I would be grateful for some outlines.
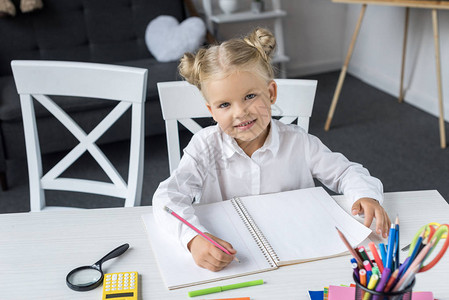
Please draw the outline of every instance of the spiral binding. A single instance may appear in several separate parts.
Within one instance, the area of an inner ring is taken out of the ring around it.
[[[239,216],[245,224],[248,229],[265,257],[271,266],[272,267],[277,266],[275,261],[279,262],[280,260],[276,253],[264,235],[254,221],[244,205],[239,198],[235,197],[230,201],[236,210]]]

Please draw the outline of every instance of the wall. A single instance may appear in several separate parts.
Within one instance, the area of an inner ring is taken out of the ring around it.
[[[368,6],[349,67],[348,72],[366,82],[394,96],[399,96],[401,62],[405,15],[405,8],[377,6]],[[427,9],[410,9],[408,37],[404,81],[405,96],[403,100],[435,116],[439,116],[435,55],[431,11]],[[439,19],[440,51],[445,119],[449,122],[449,91],[448,87],[449,71],[449,11],[440,10],[438,14]],[[347,12],[347,22],[345,32],[345,49],[349,43],[360,11],[361,5],[349,5]]]
[[[287,65],[287,74],[290,78],[333,70],[337,70],[341,68],[343,54],[346,19],[345,17],[347,8],[345,5],[335,4],[327,0],[281,0],[281,8],[287,12],[287,16],[283,20],[285,47],[285,53],[290,57],[290,61]],[[262,23],[249,22],[233,24],[221,25],[218,31],[220,40],[226,39],[232,37],[244,35],[254,27],[261,24],[268,27],[272,27],[272,22],[266,21]],[[239,0],[239,10],[250,10],[250,0]],[[217,4],[219,0],[211,0],[216,13],[221,13]],[[194,2],[199,11],[202,11],[202,0],[195,0]],[[271,0],[265,0],[268,10],[271,6]]]
[[[281,8],[288,12],[283,21],[286,54],[291,58],[287,66],[287,76],[298,77],[316,73],[339,70],[343,62],[362,5],[350,5],[334,3],[329,0],[281,0]],[[394,96],[399,96],[400,72],[404,22],[404,8],[370,5],[367,9],[360,32],[349,67],[348,72],[366,82]],[[438,117],[438,94],[436,80],[434,47],[431,14],[430,10],[422,9],[410,9],[409,28],[404,81],[405,101]],[[440,10],[438,14],[439,18],[441,63],[445,120],[449,121],[449,11]],[[238,23],[221,27],[219,31],[222,39],[246,33],[257,24]],[[240,10],[249,9],[250,0],[240,0]],[[196,5],[201,11],[201,0],[195,0]]]

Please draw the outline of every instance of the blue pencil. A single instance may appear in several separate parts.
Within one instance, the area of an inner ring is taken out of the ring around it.
[[[395,268],[399,268],[400,264],[400,257],[399,240],[399,220],[398,216],[396,216],[395,225],[396,239],[395,244],[396,242],[395,253]]]
[[[395,247],[395,240],[396,236],[395,229],[395,225],[393,224],[391,224],[388,240],[388,249],[386,257],[386,262],[384,267],[388,268],[393,271],[392,267],[393,255],[393,251]]]
[[[425,229],[420,236],[418,238],[414,248],[413,247],[413,251],[409,257],[408,261],[404,261],[404,263],[405,267],[403,268],[402,272],[399,273],[399,277],[400,276],[406,272],[415,258],[421,247],[422,241],[424,237],[425,231]]]

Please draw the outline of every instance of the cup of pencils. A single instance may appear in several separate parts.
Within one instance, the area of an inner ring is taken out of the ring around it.
[[[364,300],[373,299],[382,300],[386,299],[391,300],[395,299],[396,300],[412,300],[412,290],[415,283],[415,279],[406,287],[404,289],[396,291],[396,292],[383,290],[377,291],[376,286],[380,284],[381,278],[376,274],[371,275],[368,285],[362,283],[354,273],[353,277],[356,284],[355,295],[355,300]]]
[[[412,290],[415,283],[415,275],[420,272],[424,272],[430,270],[443,256],[449,246],[449,240],[447,237],[449,233],[449,224],[430,223],[421,227],[415,235],[409,247],[409,253],[402,263],[400,263],[399,234],[399,219],[396,217],[396,222],[391,226],[389,234],[387,246],[380,242],[377,246],[372,242],[368,244],[373,258],[372,260],[364,247],[352,248],[343,233],[337,228],[338,233],[352,255],[351,263],[353,270],[353,277],[356,284],[355,299],[367,300],[372,299],[376,300],[391,299],[412,299]],[[445,240],[444,244],[436,255],[432,256],[431,254],[440,240]]]

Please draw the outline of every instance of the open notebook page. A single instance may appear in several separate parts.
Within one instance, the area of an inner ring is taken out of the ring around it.
[[[283,265],[333,256],[347,252],[347,249],[341,240],[335,228],[337,226],[346,236],[350,244],[355,246],[365,240],[372,231],[346,213],[327,193],[322,187],[290,191],[281,193],[244,197],[240,198],[251,216],[273,248],[279,258],[278,265]]]
[[[147,214],[142,216],[150,241],[151,245],[156,257],[161,275],[168,289],[172,289],[229,278],[270,270],[277,267],[272,263],[269,263],[244,225],[238,216],[230,201],[221,202],[203,205],[195,207],[196,214],[202,223],[208,230],[212,234],[231,243],[237,251],[237,256],[240,261],[240,263],[234,261],[224,269],[218,272],[214,272],[198,267],[195,263],[190,253],[185,250],[178,241],[172,238],[163,231],[159,229],[155,222],[153,214]]]

